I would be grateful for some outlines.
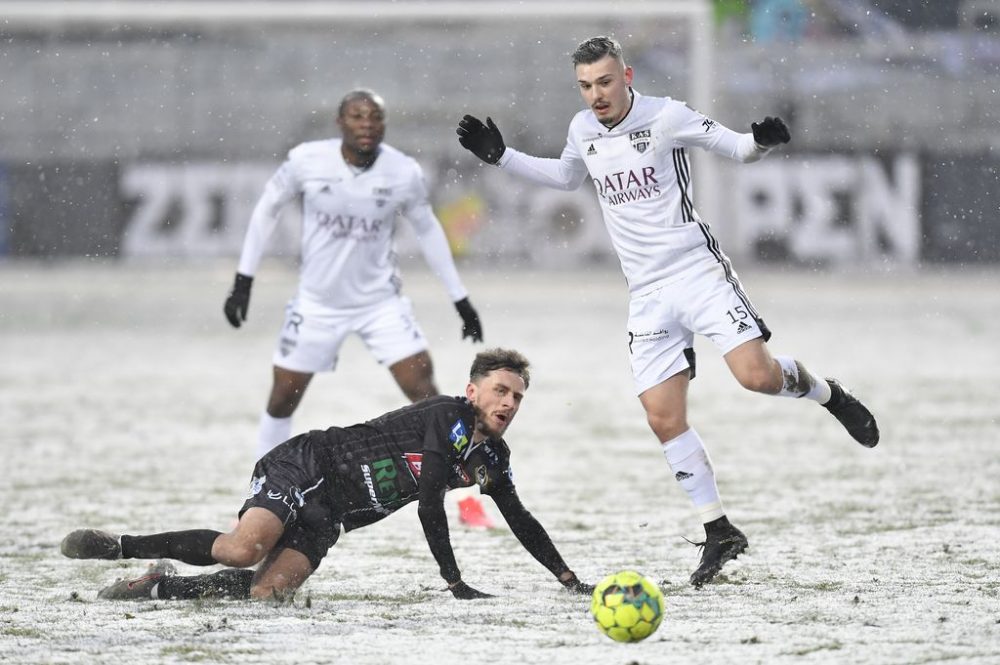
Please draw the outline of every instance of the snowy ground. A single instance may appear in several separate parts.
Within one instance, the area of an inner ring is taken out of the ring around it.
[[[97,602],[98,587],[141,568],[141,562],[68,561],[57,552],[61,536],[79,525],[142,532],[194,527],[229,528],[249,479],[258,413],[268,389],[271,344],[295,274],[279,264],[267,265],[256,286],[247,327],[232,331],[220,312],[232,269],[226,265],[139,267],[0,263],[0,438],[4,467],[0,549],[0,661],[12,663],[349,663],[353,664],[542,663],[549,665],[716,662],[761,663],[1000,663],[1000,315],[998,272],[867,275],[744,273],[744,282],[775,333],[771,348],[844,380],[877,411],[884,439],[875,451],[856,446],[824,411],[812,404],[752,395],[739,390],[711,345],[699,345],[699,377],[692,386],[691,418],[712,452],[729,515],[750,536],[751,548],[717,583],[698,591],[685,584],[698,554],[682,537],[697,539],[701,527],[675,484],[631,392],[624,340],[625,288],[615,270],[575,273],[464,273],[490,344],[520,348],[534,363],[534,382],[509,436],[520,494],[581,577],[591,581],[620,568],[635,568],[664,583],[668,614],[658,633],[639,645],[614,644],[593,628],[585,599],[568,595],[505,530],[473,531],[457,526],[454,499],[448,503],[457,555],[467,582],[499,597],[474,603],[455,600],[443,590],[412,505],[379,525],[345,536],[291,605],[241,602]],[[387,374],[352,339],[337,373],[316,378],[297,417],[296,430],[354,423],[403,403]],[[425,274],[407,274],[406,289],[431,340],[441,390],[460,393],[474,349],[459,341],[460,322],[439,285]]]

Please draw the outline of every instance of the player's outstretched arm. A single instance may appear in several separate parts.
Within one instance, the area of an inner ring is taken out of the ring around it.
[[[490,117],[487,117],[485,126],[479,118],[466,114],[460,122],[456,131],[461,145],[475,154],[482,160],[490,164],[496,164],[502,156],[506,148],[501,133]]]
[[[420,478],[418,513],[429,547],[451,592],[456,598],[464,600],[492,597],[490,595],[476,590],[462,581],[461,576],[450,541],[448,525],[443,502],[448,474],[448,467],[443,457],[438,453],[425,450],[422,458]]]
[[[428,264],[445,285],[463,322],[463,339],[470,336],[475,343],[483,340],[482,326],[478,314],[469,301],[467,292],[460,279],[444,232],[428,201],[422,177],[414,180],[414,187],[417,194],[415,203],[408,208],[406,215],[415,230],[423,253]]]
[[[763,148],[768,149],[790,141],[790,133],[786,125],[780,117],[771,117],[769,116],[759,123],[751,123],[751,128],[755,143]]]
[[[576,593],[585,594],[593,594],[594,586],[580,581],[572,570],[566,565],[546,531],[533,515],[522,504],[512,484],[490,493],[511,530],[528,552],[554,575],[564,587]]]
[[[261,261],[268,241],[277,225],[282,208],[301,191],[290,159],[284,162],[268,181],[261,196],[254,208],[246,233],[238,265],[234,284],[224,304],[224,313],[231,326],[238,328],[246,321],[252,283]]]
[[[240,327],[242,322],[246,321],[252,283],[253,277],[236,272],[234,283],[224,304],[224,314],[231,325],[236,328]]]

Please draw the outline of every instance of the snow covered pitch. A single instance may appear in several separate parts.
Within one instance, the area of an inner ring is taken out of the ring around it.
[[[498,598],[459,602],[445,592],[413,508],[343,538],[290,605],[244,602],[98,602],[95,592],[113,579],[141,571],[143,562],[76,561],[60,557],[57,544],[67,531],[82,526],[143,532],[195,527],[229,528],[250,480],[257,418],[270,384],[270,353],[282,310],[296,280],[292,268],[268,263],[256,282],[247,325],[235,332],[220,311],[232,266],[45,265],[0,263],[0,421],[4,498],[0,547],[0,661],[8,663],[266,663],[439,664],[484,662],[559,665],[698,662],[797,663],[1000,662],[1000,276],[997,272],[856,274],[742,272],[744,284],[775,334],[770,347],[844,380],[878,415],[883,439],[874,451],[860,447],[817,405],[750,394],[739,388],[710,344],[700,339],[690,416],[712,454],[728,513],[750,538],[750,550],[700,592],[685,583],[699,555],[683,538],[699,539],[701,525],[672,477],[631,390],[625,334],[626,288],[614,268],[572,273],[463,272],[490,344],[519,348],[533,363],[533,382],[508,437],[519,493],[582,579],[592,582],[615,570],[632,567],[662,583],[667,614],[658,632],[641,644],[614,644],[592,626],[587,599],[570,595],[501,528],[484,532],[459,527],[454,497],[447,502],[456,554],[466,581]],[[317,376],[297,416],[296,430],[361,421],[404,403],[388,374],[353,340],[345,347],[338,373]],[[440,389],[459,393],[475,348],[460,341],[460,321],[434,277],[408,271],[404,286],[430,339]]]

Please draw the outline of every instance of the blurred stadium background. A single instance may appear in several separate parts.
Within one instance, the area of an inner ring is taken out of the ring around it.
[[[99,2],[38,0],[0,3],[0,258],[165,257],[176,259],[237,256],[249,214],[263,183],[293,144],[334,134],[335,105],[346,89],[370,86],[384,95],[390,111],[387,141],[419,158],[432,185],[434,203],[457,253],[482,265],[499,260],[530,266],[616,266],[592,191],[561,193],[527,186],[480,164],[456,144],[453,127],[465,112],[494,116],[510,145],[543,155],[558,156],[571,115],[580,108],[568,56],[577,42],[593,34],[612,33],[624,43],[640,91],[680,98],[738,131],[765,115],[782,115],[792,127],[794,142],[761,165],[741,167],[703,159],[694,165],[697,202],[731,256],[744,263],[883,269],[944,264],[985,264],[1000,261],[997,100],[1000,83],[1000,0],[700,0],[606,3],[390,2]],[[297,249],[293,222],[274,239],[274,253],[293,260]],[[401,237],[403,260],[418,253]]]

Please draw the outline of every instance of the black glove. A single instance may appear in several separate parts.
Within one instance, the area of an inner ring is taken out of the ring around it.
[[[493,595],[481,592],[469,586],[462,581],[458,581],[457,583],[449,585],[449,590],[451,591],[455,598],[465,600],[487,598],[493,597]]]
[[[483,336],[482,326],[477,312],[467,297],[454,303],[457,310],[463,321],[462,338],[471,337],[473,342],[483,342]]]
[[[592,595],[595,589],[595,585],[585,583],[581,581],[573,573],[573,576],[566,580],[559,580],[562,585],[571,592],[583,595]]]
[[[475,154],[482,160],[490,164],[496,164],[505,151],[505,145],[499,130],[490,117],[487,117],[486,126],[476,117],[469,115],[465,115],[459,124],[457,131],[461,145]]]
[[[781,143],[788,143],[790,140],[790,134],[784,122],[778,117],[765,117],[761,123],[752,123],[751,128],[755,142],[761,147],[768,148],[775,146]]]
[[[236,273],[234,284],[224,304],[224,314],[231,325],[236,328],[241,327],[241,322],[246,320],[253,277]]]

